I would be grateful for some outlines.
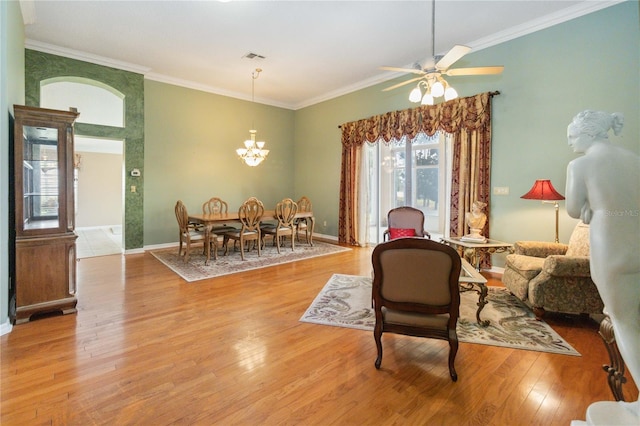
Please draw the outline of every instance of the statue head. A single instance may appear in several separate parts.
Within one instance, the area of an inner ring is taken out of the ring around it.
[[[487,205],[487,204],[481,201],[476,200],[476,201],[473,202],[472,207],[472,211],[478,212],[482,212]]]
[[[620,133],[624,124],[624,116],[620,113],[609,113],[602,111],[585,110],[576,115],[568,127],[567,132],[568,144],[572,147],[575,152],[584,152],[591,146],[594,141],[607,141],[609,130],[613,129],[615,136]]]

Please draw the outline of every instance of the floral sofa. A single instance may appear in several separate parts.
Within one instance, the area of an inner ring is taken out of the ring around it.
[[[594,314],[601,314],[604,307],[597,289],[590,276],[589,253],[589,226],[581,222],[576,225],[568,244],[531,241],[519,241],[514,244],[514,253],[507,256],[504,275],[502,281],[509,291],[532,307],[537,319],[541,319],[546,310],[556,312]]]

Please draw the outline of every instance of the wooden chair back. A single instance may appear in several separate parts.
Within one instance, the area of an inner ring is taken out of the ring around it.
[[[220,198],[216,197],[212,197],[202,205],[202,210],[203,214],[228,214],[228,204]]]
[[[298,209],[299,212],[309,212],[313,211],[312,206],[312,204],[309,198],[305,196],[303,196],[297,201]]]
[[[189,233],[189,229],[188,212],[185,206],[181,200],[178,200],[175,207],[175,213],[181,235]]]
[[[264,208],[263,203],[256,198],[253,197],[246,200],[240,207],[238,211],[240,221],[242,225],[241,233],[254,232],[260,232],[260,222],[264,212]]]
[[[403,229],[408,229],[413,228],[415,231],[415,236],[420,237],[425,237],[430,238],[430,234],[424,229],[424,213],[420,210],[410,206],[402,206],[389,210],[387,217],[388,228],[384,233],[384,241],[388,240],[390,236],[390,228]]]
[[[278,221],[278,227],[287,228],[291,228],[293,231],[295,216],[298,211],[298,204],[290,198],[286,198],[276,204],[275,212],[276,218]]]
[[[453,364],[458,347],[456,329],[460,303],[459,280],[461,268],[461,259],[457,252],[449,246],[423,238],[402,238],[379,244],[372,253],[372,260],[374,273],[372,295],[376,319],[374,333],[378,354],[375,364],[376,368],[380,367],[382,356],[381,335],[385,332],[447,340],[450,346],[449,361],[450,376],[454,382],[458,378]]]

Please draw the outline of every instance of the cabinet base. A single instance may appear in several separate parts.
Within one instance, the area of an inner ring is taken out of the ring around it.
[[[60,312],[64,315],[69,314],[76,313],[77,297],[70,297],[68,298],[25,306],[17,307],[15,315],[14,324],[19,324],[29,322],[34,314],[46,314]]]

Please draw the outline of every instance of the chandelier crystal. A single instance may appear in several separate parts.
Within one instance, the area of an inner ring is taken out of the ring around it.
[[[235,150],[240,159],[245,162],[248,166],[254,167],[260,164],[265,159],[269,152],[269,150],[264,149],[265,143],[264,141],[256,141],[256,135],[257,131],[252,129],[250,131],[250,139],[244,141],[244,148],[239,148]],[[262,69],[258,68],[252,73],[252,104],[254,101],[254,91],[255,81],[258,77]]]
[[[249,166],[254,167],[258,165],[265,159],[269,152],[269,150],[263,149],[266,142],[262,141],[256,141],[256,130],[250,130],[250,139],[244,141],[245,148],[238,148],[236,151],[237,155]]]

